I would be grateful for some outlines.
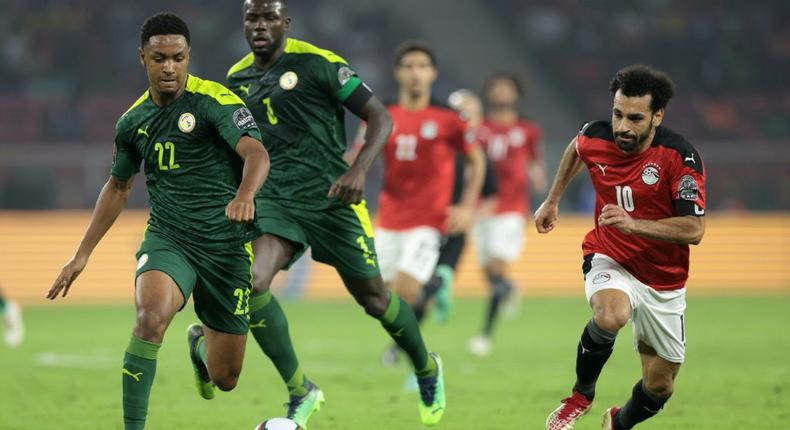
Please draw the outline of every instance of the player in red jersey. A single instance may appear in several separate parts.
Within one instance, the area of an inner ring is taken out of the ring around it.
[[[438,259],[442,233],[465,231],[470,226],[476,202],[483,182],[485,167],[484,155],[473,137],[473,133],[467,133],[466,125],[457,112],[431,104],[431,88],[437,76],[435,56],[431,48],[420,42],[409,41],[401,45],[396,53],[394,74],[400,85],[398,103],[388,107],[393,119],[393,131],[384,148],[385,174],[379,205],[379,226],[376,236],[376,243],[382,276],[389,286],[413,305],[422,286],[431,278]],[[451,206],[455,165],[455,155],[460,152],[465,155],[468,177],[459,204]]]
[[[515,309],[521,296],[508,277],[507,266],[520,258],[523,245],[525,219],[530,210],[529,185],[541,192],[546,188],[545,170],[540,143],[542,132],[538,124],[519,118],[518,104],[523,95],[522,87],[517,77],[511,74],[499,73],[489,78],[484,88],[487,110],[487,115],[478,132],[478,139],[493,164],[498,187],[497,204],[492,213],[484,215],[475,225],[475,235],[478,259],[483,266],[490,286],[490,298],[481,333],[470,340],[467,346],[472,354],[482,356],[490,354],[492,347],[492,332],[500,310],[507,301],[511,303],[510,309]]]
[[[535,213],[538,233],[549,233],[555,228],[560,198],[571,179],[586,166],[596,192],[595,227],[583,241],[585,290],[594,315],[585,327],[577,348],[576,381],[572,393],[547,419],[546,427],[551,430],[570,429],[580,417],[588,411],[594,398],[596,381],[612,350],[617,333],[629,320],[633,320],[635,348],[640,352],[643,378],[633,387],[632,396],[622,408],[609,408],[604,415],[604,430],[627,430],[658,413],[673,393],[674,380],[685,357],[685,338],[684,315],[690,244],[700,244],[705,228],[705,172],[700,155],[682,136],[662,126],[666,106],[674,91],[674,85],[669,75],[643,65],[634,65],[620,70],[610,84],[614,99],[611,121],[595,121],[585,124],[565,151],[547,199]]]

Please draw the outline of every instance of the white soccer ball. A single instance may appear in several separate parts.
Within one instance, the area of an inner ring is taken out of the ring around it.
[[[304,430],[297,423],[289,419],[285,418],[272,418],[263,422],[257,426],[254,430]]]

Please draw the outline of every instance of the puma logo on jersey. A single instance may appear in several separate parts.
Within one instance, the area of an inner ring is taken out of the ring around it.
[[[597,163],[596,164],[602,172],[602,175],[605,176],[605,169],[609,167],[608,166]]]
[[[147,132],[148,125],[145,129],[139,128],[137,130],[137,134],[140,135],[142,134],[143,135],[149,138],[150,138],[149,134]]]
[[[689,162],[696,164],[693,152],[690,157],[686,157],[684,158],[684,162],[686,162],[691,161]]]
[[[143,374],[142,372],[138,373],[133,373],[128,370],[125,368],[122,369],[122,374],[127,375],[134,379],[135,381],[140,382],[140,379]]]
[[[248,85],[243,85],[239,87],[239,91],[243,92],[245,95],[249,96],[249,92],[251,87],[251,84],[246,84]]]

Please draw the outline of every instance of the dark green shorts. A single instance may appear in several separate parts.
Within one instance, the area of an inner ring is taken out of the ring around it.
[[[249,298],[252,286],[251,266],[253,259],[251,243],[226,249],[208,251],[182,241],[177,241],[164,234],[148,230],[137,254],[137,262],[136,277],[147,271],[156,270],[164,272],[173,279],[183,294],[185,305],[191,293],[194,297],[194,306],[197,316],[205,325],[214,330],[232,334],[247,334],[249,322]]]
[[[275,202],[263,199],[256,199],[256,208],[259,224],[265,234],[271,234],[288,240],[296,244],[297,250],[285,269],[297,261],[308,247],[312,247],[312,256],[314,260],[333,266],[343,276],[356,279],[367,279],[380,275],[374,241],[373,227],[364,201],[357,205],[350,205],[332,209],[319,211],[300,210],[282,207]]]

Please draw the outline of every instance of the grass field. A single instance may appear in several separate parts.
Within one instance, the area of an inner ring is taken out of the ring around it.
[[[790,296],[709,298],[691,296],[687,313],[688,357],[678,379],[677,393],[659,416],[640,429],[790,429]],[[449,326],[428,325],[424,331],[431,348],[441,353],[446,363],[449,404],[441,429],[541,429],[546,416],[568,392],[573,380],[575,345],[589,314],[583,299],[527,299],[520,317],[501,324],[494,356],[476,360],[465,352],[464,343],[476,330],[484,307],[481,301],[461,301]],[[133,320],[133,308],[120,306],[77,307],[56,304],[26,308],[27,340],[17,351],[0,346],[0,429],[121,429],[120,364]],[[352,303],[309,303],[285,304],[294,339],[305,370],[325,391],[329,403],[312,420],[310,430],[420,429],[415,394],[402,392],[405,370],[383,368],[377,358],[388,342],[379,326]],[[181,312],[172,325],[159,356],[159,365],[149,410],[148,429],[251,429],[263,418],[282,415],[286,393],[271,364],[250,340],[239,387],[208,402],[199,398],[194,388],[185,339],[185,327],[195,319],[191,309]],[[631,350],[630,326],[619,338],[615,353],[603,373],[592,413],[581,421],[577,429],[600,429],[600,414],[610,405],[623,403],[639,375],[637,354]]]

